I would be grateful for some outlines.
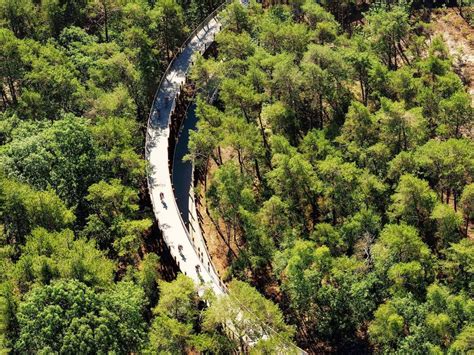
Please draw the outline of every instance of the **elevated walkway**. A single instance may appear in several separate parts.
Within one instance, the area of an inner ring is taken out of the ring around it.
[[[214,40],[215,35],[220,29],[220,24],[216,15],[223,5],[209,16],[191,35],[166,70],[155,96],[148,121],[146,138],[145,155],[149,164],[148,179],[148,185],[155,217],[172,256],[182,272],[194,280],[198,285],[203,284],[210,286],[217,295],[225,293],[225,288],[212,264],[204,242],[200,233],[196,234],[199,238],[193,240],[182,218],[175,199],[170,173],[169,150],[170,133],[172,134],[170,117],[175,107],[177,97],[186,80],[186,76],[192,64],[193,55],[197,53],[203,53]]]
[[[227,0],[201,23],[191,34],[181,48],[179,53],[168,66],[159,84],[150,113],[147,126],[145,149],[145,156],[148,163],[148,186],[154,214],[166,243],[181,272],[190,277],[198,285],[202,285],[201,292],[207,287],[211,288],[216,295],[223,295],[227,293],[226,287],[221,280],[213,264],[199,225],[194,197],[192,190],[193,182],[190,178],[189,209],[189,230],[182,217],[176,201],[171,178],[172,172],[170,158],[170,141],[175,142],[177,137],[171,120],[181,88],[185,83],[187,74],[192,64],[193,55],[197,53],[203,53],[212,43],[221,26],[217,14],[231,1]],[[262,332],[262,337],[266,338],[276,333],[273,329],[255,319]],[[290,343],[285,345],[283,353],[290,353],[307,354],[303,350]],[[246,305],[241,304],[234,296],[233,301],[240,310],[246,309]],[[227,324],[228,331],[233,332],[231,324]],[[242,0],[243,4],[247,4],[247,0]],[[253,342],[249,341],[247,345],[251,346]]]

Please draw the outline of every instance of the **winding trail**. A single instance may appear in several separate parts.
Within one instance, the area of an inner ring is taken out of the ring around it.
[[[146,158],[149,164],[148,183],[154,214],[165,241],[169,248],[172,256],[176,261],[181,272],[192,278],[197,285],[208,284],[218,296],[225,293],[225,288],[213,266],[202,238],[193,238],[196,234],[191,235],[182,217],[176,202],[170,175],[169,156],[170,118],[175,105],[175,100],[180,90],[180,86],[185,83],[187,73],[192,64],[192,58],[195,53],[204,52],[214,40],[214,36],[220,29],[220,24],[216,16],[216,10],[202,28],[198,29],[168,68],[157,91],[152,107],[148,122],[145,152]],[[178,246],[183,247],[180,251]]]
[[[180,137],[181,143],[175,149],[173,161],[169,161],[169,144],[171,132],[171,118],[181,86],[185,83],[187,74],[192,64],[193,55],[198,52],[203,53],[214,41],[215,35],[220,29],[221,25],[217,17],[218,12],[231,1],[227,0],[216,9],[192,34],[184,44],[180,54],[171,62],[162,78],[154,99],[147,125],[145,149],[145,156],[148,163],[148,186],[154,214],[166,243],[181,272],[190,277],[200,288],[198,293],[202,294],[208,286],[219,296],[228,294],[226,287],[221,280],[213,264],[199,225],[193,190],[193,168],[191,163],[182,163],[182,156],[186,153],[189,130],[197,123],[194,110],[196,104],[192,103],[185,114],[193,120],[184,123],[183,132]],[[263,338],[267,338],[273,334],[278,335],[271,327],[257,319],[253,319],[257,329],[261,330]],[[306,352],[291,343],[282,343],[282,353],[291,353],[306,354]],[[248,310],[246,305],[241,304],[238,300],[233,300],[241,310]],[[246,337],[245,342],[250,346],[255,342],[250,338]],[[180,189],[176,194],[173,188],[172,177],[176,187]],[[233,324],[226,324],[227,328],[232,332]],[[177,164],[179,163],[173,171],[171,164]],[[248,0],[241,0],[242,4],[246,5]],[[176,197],[179,197],[180,213]],[[185,212],[186,216],[182,216],[180,212]]]

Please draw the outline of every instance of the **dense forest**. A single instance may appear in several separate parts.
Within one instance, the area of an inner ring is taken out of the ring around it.
[[[172,281],[157,245],[159,237],[147,193],[144,133],[153,96],[165,68],[189,33],[220,3],[212,0],[0,0],[0,322],[0,353],[167,353],[293,353],[292,342],[309,352],[370,353],[463,354],[474,350],[474,129],[473,102],[452,52],[430,23],[430,11],[423,2],[387,1],[302,1],[229,4],[222,14],[222,30],[216,37],[214,56],[196,58],[191,77],[197,89],[198,130],[191,133],[188,158],[195,164],[202,196],[218,240],[226,248],[228,298],[199,293],[191,279],[179,273]],[[263,339],[257,330],[264,324],[273,331]],[[466,27],[470,20],[469,6],[461,10]],[[246,308],[235,309],[235,299]]]
[[[338,11],[329,12],[311,0],[286,6],[273,6],[265,10],[255,4],[246,9],[238,5],[229,6],[224,29],[217,37],[218,57],[200,61],[194,67],[193,78],[203,90],[198,100],[199,129],[191,135],[190,156],[199,166],[207,207],[220,237],[229,250],[230,276],[246,280],[280,302],[289,323],[296,325],[298,344],[313,351],[370,351],[393,353],[464,353],[473,349],[474,243],[472,239],[474,157],[472,100],[458,75],[447,47],[440,36],[433,35],[433,27],[422,21],[425,13],[412,10],[407,4],[373,7],[357,22],[337,21]],[[218,101],[211,105],[208,99],[217,89]]]

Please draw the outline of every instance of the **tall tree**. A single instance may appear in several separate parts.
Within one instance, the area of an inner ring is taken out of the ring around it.
[[[16,350],[22,352],[34,352],[38,351],[55,352],[73,352],[78,351],[86,353],[105,352],[135,352],[140,350],[145,336],[145,323],[142,316],[143,298],[143,290],[129,283],[120,283],[108,293],[99,294],[78,281],[59,281],[48,285],[35,288],[27,295],[25,301],[20,304],[18,315],[20,330],[19,337],[15,345]]]
[[[433,231],[430,217],[436,204],[437,199],[436,195],[431,189],[426,181],[419,179],[412,175],[406,174],[401,177],[396,192],[392,197],[393,204],[390,207],[390,216],[393,221],[402,221],[418,228],[425,237],[430,237]]]

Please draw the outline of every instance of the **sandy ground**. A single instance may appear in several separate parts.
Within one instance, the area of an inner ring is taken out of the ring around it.
[[[455,60],[454,64],[459,69],[459,73],[465,82],[468,88],[473,106],[474,106],[474,28],[467,23],[460,15],[457,9],[441,9],[433,12],[432,19],[433,28],[434,33],[441,34],[446,42],[451,54]],[[470,223],[468,230],[468,236],[474,240],[474,224]]]
[[[446,42],[451,53],[455,60],[455,64],[459,69],[460,73],[469,89],[474,107],[474,28],[470,26],[460,15],[457,9],[442,9],[434,11],[432,15],[432,29],[434,33],[441,34]]]
[[[208,213],[206,203],[204,184],[199,181],[197,188],[200,203],[196,204],[200,218],[200,222],[202,233],[206,241],[213,263],[221,277],[225,280],[230,261],[228,257],[229,252],[229,248],[217,231],[217,229]],[[212,180],[212,176],[217,167],[214,161],[210,158],[208,169],[208,178],[207,182],[208,186]],[[222,149],[221,153],[224,161],[234,158],[230,150],[231,149]],[[222,221],[214,221],[219,224],[219,228],[225,234],[225,226]],[[230,242],[232,249],[237,255],[238,249],[232,239]]]

